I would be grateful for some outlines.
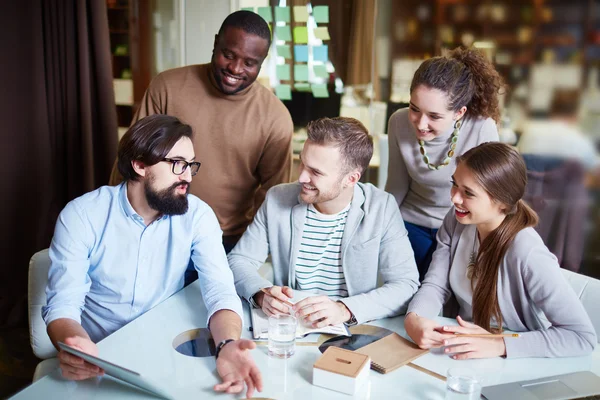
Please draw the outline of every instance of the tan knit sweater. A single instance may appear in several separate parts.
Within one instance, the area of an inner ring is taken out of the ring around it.
[[[146,92],[132,123],[146,116],[154,114],[167,114],[176,117],[193,128],[196,159],[202,163],[200,170],[192,181],[190,192],[206,202],[215,212],[225,235],[237,235],[244,232],[264,198],[267,189],[277,184],[289,181],[291,169],[291,143],[293,131],[292,119],[287,109],[272,92],[257,82],[235,95],[225,95],[216,88],[209,64],[182,67],[166,71],[154,78]]]

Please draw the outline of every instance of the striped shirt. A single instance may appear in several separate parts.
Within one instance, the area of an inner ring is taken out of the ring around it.
[[[350,204],[338,214],[330,215],[320,214],[311,203],[308,207],[295,271],[296,277],[296,287],[300,290],[307,290],[319,294],[339,298],[348,296],[347,286],[343,273],[341,257],[341,244]]]

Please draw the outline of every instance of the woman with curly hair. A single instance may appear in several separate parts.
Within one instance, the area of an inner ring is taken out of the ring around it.
[[[444,217],[452,205],[448,194],[451,187],[451,177],[456,167],[456,157],[481,143],[498,140],[497,123],[500,117],[499,101],[498,96],[503,88],[502,79],[489,61],[478,50],[457,48],[445,56],[431,58],[423,62],[414,75],[410,89],[410,103],[408,109],[400,109],[390,117],[388,129],[389,141],[389,161],[386,191],[395,196],[404,220],[422,281],[427,271],[437,244],[436,235]]]

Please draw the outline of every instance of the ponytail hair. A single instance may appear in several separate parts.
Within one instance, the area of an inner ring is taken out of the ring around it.
[[[522,199],[527,182],[526,166],[520,154],[510,146],[502,143],[494,142],[488,142],[471,149],[457,159],[457,163],[462,164],[472,172],[476,180],[488,194],[493,201],[503,206],[506,216],[498,228],[491,232],[483,241],[476,257],[474,271],[471,283],[473,291],[473,322],[489,331],[502,332],[502,317],[497,294],[497,289],[499,269],[505,255],[517,234],[523,229],[537,225],[538,221],[538,216]],[[491,324],[494,319],[498,329],[491,329]]]
[[[459,47],[451,51],[448,56],[440,56],[431,58],[423,62],[417,70],[411,83],[410,92],[421,85],[440,90],[448,95],[449,110],[456,111],[460,110],[463,106],[467,107],[466,114],[474,118],[480,117],[493,119],[498,123],[500,119],[500,112],[498,95],[504,92],[504,83],[502,78],[495,69],[492,63],[488,61],[482,53],[478,50]]]

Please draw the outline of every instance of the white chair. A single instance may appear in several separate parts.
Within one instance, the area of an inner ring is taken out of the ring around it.
[[[58,368],[57,351],[53,345],[46,331],[46,325],[42,318],[41,311],[42,307],[46,304],[46,297],[45,290],[48,278],[48,272],[50,265],[50,260],[47,248],[34,254],[29,263],[28,284],[28,303],[29,319],[30,341],[33,352],[35,356],[43,360],[37,366],[33,378],[34,382]]]
[[[379,166],[378,171],[377,188],[384,190],[386,184],[388,172],[389,157],[388,140],[388,134],[378,134],[378,146],[380,163]]]
[[[562,273],[576,293],[583,305],[590,318],[600,342],[600,280],[588,277],[565,269],[561,269]]]

